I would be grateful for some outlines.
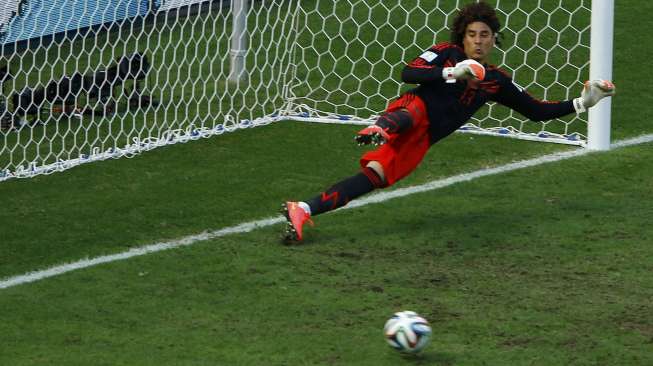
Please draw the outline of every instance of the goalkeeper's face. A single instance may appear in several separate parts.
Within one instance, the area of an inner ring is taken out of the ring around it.
[[[477,21],[467,25],[463,39],[464,51],[468,58],[473,59],[481,63],[485,63],[488,59],[491,52],[495,44],[495,35],[489,26],[483,22]]]

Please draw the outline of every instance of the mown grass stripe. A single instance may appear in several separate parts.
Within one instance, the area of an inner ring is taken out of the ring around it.
[[[156,243],[128,250],[120,253],[102,256],[54,266],[46,269],[6,278],[0,281],[0,289],[8,288],[42,280],[77,270],[163,251],[191,245],[197,243],[233,234],[250,232],[256,229],[282,223],[285,219],[279,216],[248,222],[214,231],[197,234],[169,241]],[[359,200],[354,201],[341,209],[347,209],[390,200],[418,193],[439,189],[463,182],[469,181],[490,175],[494,175],[586,155],[593,152],[585,149],[579,149],[570,151],[545,155],[540,157],[516,162],[492,168],[483,169],[468,173],[461,174],[416,186],[387,191],[382,191]],[[611,147],[618,148],[653,142],[653,133],[634,138],[615,142]]]

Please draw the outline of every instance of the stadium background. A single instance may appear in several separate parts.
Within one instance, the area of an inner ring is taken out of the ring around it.
[[[42,1],[20,0],[8,0],[3,4],[0,16],[0,39],[3,45],[22,42],[35,38],[50,37],[64,34],[69,31],[78,32],[89,27],[125,21],[140,16],[140,17],[207,2],[222,4],[223,0],[118,0],[96,1],[74,0],[49,0],[46,7]]]

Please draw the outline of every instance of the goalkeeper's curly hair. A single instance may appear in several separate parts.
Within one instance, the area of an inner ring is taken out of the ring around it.
[[[482,2],[468,4],[462,8],[454,20],[452,25],[451,42],[463,48],[463,41],[467,25],[471,23],[479,21],[487,24],[496,36],[496,45],[500,47],[501,43],[500,39],[504,35],[499,31],[500,27],[500,23],[497,17],[495,9],[485,2],[481,1]]]

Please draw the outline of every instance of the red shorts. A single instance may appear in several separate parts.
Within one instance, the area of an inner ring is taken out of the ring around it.
[[[424,103],[419,97],[411,94],[405,94],[387,106],[386,112],[390,112],[402,109],[407,109],[411,116],[413,121],[411,128],[403,133],[392,135],[387,143],[372,151],[367,152],[361,157],[360,162],[361,167],[366,167],[369,162],[376,161],[383,167],[387,187],[392,185],[412,172],[419,164],[423,159],[430,146],[429,124]]]

